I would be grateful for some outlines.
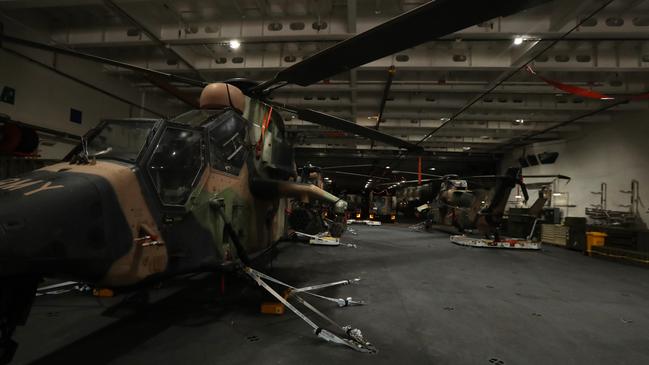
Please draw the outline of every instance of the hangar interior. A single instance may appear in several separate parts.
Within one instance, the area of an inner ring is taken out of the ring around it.
[[[649,363],[649,252],[648,207],[649,165],[649,0],[537,0],[515,1],[436,0],[2,0],[0,8],[0,364],[64,363],[85,355],[105,364],[278,362],[439,363]],[[287,302],[301,304],[300,286],[360,277],[358,285],[325,288],[325,295],[363,297],[368,305],[318,303],[327,324],[354,322],[372,344],[342,325],[343,334],[324,339],[319,325],[313,334]],[[343,346],[362,348],[373,354],[358,353]],[[205,85],[219,83],[211,93]]]

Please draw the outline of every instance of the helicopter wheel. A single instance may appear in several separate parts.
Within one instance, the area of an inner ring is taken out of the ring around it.
[[[346,229],[344,224],[341,222],[334,222],[329,224],[329,232],[332,237],[336,238],[340,238]]]
[[[496,230],[493,232],[494,242],[500,242],[501,238],[499,233],[498,230]]]
[[[292,228],[297,231],[309,234],[317,234],[323,231],[323,225],[320,218],[310,209],[301,207],[294,209],[289,218],[289,222]]]
[[[455,221],[453,224],[453,225],[457,230],[460,234],[464,234],[465,233],[465,229],[463,227],[459,222]]]

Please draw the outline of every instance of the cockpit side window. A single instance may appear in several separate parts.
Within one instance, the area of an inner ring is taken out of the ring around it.
[[[202,152],[202,133],[196,130],[174,127],[167,127],[164,131],[149,160],[147,169],[156,190],[163,204],[168,205],[184,205],[190,197],[192,190],[198,181],[200,174],[205,163]]]
[[[245,161],[247,149],[245,145],[246,125],[244,121],[237,114],[230,114],[221,122],[215,125],[209,132],[210,158],[212,167],[218,170],[234,175],[238,175]]]
[[[110,120],[102,122],[100,126],[91,131],[85,141],[87,154],[91,157],[95,157],[99,159],[112,159],[130,163],[135,163],[139,157],[143,148],[148,142],[154,128],[156,120],[137,119],[126,119],[124,120]],[[71,154],[78,154],[84,151],[83,140],[81,144]]]

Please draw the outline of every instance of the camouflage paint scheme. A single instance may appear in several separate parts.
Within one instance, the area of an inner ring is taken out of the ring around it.
[[[40,225],[45,230],[36,237],[7,234],[7,228],[0,230],[0,260],[11,258],[17,265],[1,265],[0,279],[21,274],[19,267],[32,274],[62,276],[110,287],[130,286],[149,280],[189,272],[215,270],[236,262],[238,258],[237,250],[224,230],[225,223],[212,202],[220,201],[227,218],[249,256],[260,254],[287,234],[286,209],[289,205],[288,196],[309,197],[332,200],[338,198],[312,185],[292,182],[296,176],[292,153],[289,160],[277,161],[276,148],[292,148],[283,135],[283,121],[279,114],[257,100],[246,98],[246,107],[240,122],[245,124],[245,138],[246,160],[238,174],[232,174],[212,168],[208,146],[203,147],[201,171],[184,206],[166,207],[159,199],[146,171],[146,164],[163,130],[171,124],[167,121],[157,121],[155,135],[134,165],[103,158],[88,164],[59,163],[16,178],[0,181],[0,197],[5,202],[0,209],[0,222],[7,222],[17,206],[24,206],[23,226],[37,232]],[[17,251],[11,249],[17,239],[32,247],[16,257]],[[207,144],[210,122],[205,125],[182,127],[206,130],[202,143]],[[84,209],[68,210],[64,206],[74,206],[78,201]],[[58,237],[47,232],[65,230]],[[255,189],[250,186],[257,181],[264,182]],[[34,239],[42,241],[42,245],[33,244]],[[52,265],[42,265],[42,261],[50,261]],[[55,216],[45,213],[53,209]],[[222,112],[234,114],[234,109]],[[69,236],[76,239],[65,241]]]
[[[476,229],[484,236],[488,237],[493,234],[496,239],[499,239],[498,229],[501,225],[503,216],[511,190],[516,186],[520,172],[519,168],[511,168],[505,176],[497,177],[489,188],[479,188],[468,190],[466,180],[448,180],[448,184],[443,182],[435,203],[428,207],[437,206],[438,210],[429,212],[437,216],[439,223],[457,228],[461,232],[468,229]]]

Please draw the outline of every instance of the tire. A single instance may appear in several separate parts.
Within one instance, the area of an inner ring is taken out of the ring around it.
[[[324,231],[324,227],[322,223],[320,218],[311,209],[303,208],[295,208],[291,214],[289,218],[289,223],[293,229],[300,232],[314,235],[320,233]]]
[[[345,231],[346,227],[345,226],[342,222],[334,222],[329,224],[329,232],[332,237],[339,238],[342,236]]]
[[[303,208],[294,208],[291,213],[289,217],[289,223],[291,227],[295,230],[299,231],[303,231],[307,227],[310,220],[310,216],[308,211]]]

